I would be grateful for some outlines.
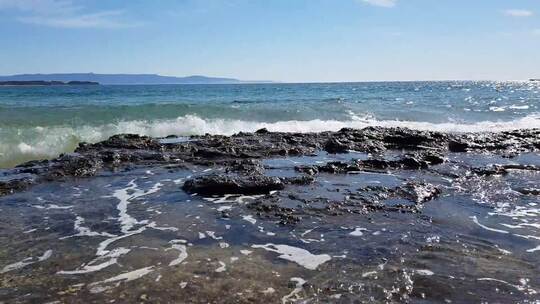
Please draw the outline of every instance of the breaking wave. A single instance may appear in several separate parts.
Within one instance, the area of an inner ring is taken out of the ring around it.
[[[22,162],[35,159],[50,158],[66,152],[72,152],[80,142],[98,142],[116,134],[125,133],[133,133],[157,137],[162,137],[170,135],[185,136],[191,135],[212,134],[232,135],[241,131],[252,132],[262,128],[266,128],[271,131],[292,132],[307,132],[336,131],[342,128],[364,128],[370,126],[395,127],[405,127],[413,129],[449,132],[491,132],[523,129],[540,128],[540,114],[533,114],[513,121],[484,121],[473,123],[434,123],[414,121],[378,120],[368,117],[351,116],[350,120],[345,121],[316,119],[307,121],[295,120],[271,122],[261,122],[244,120],[222,119],[206,119],[196,115],[186,115],[170,120],[161,120],[151,121],[143,120],[123,121],[95,126],[90,125],[78,126],[59,126],[19,128],[14,128],[2,130],[3,138],[0,144],[0,167],[10,167]]]

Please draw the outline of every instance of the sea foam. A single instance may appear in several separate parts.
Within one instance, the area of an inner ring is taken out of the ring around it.
[[[360,117],[352,114],[348,120],[294,120],[271,122],[262,122],[245,120],[223,119],[208,119],[195,115],[185,115],[172,120],[161,120],[149,121],[145,120],[123,121],[95,126],[87,125],[74,127],[64,126],[39,127],[26,130],[3,130],[22,134],[15,137],[15,141],[6,141],[0,142],[0,167],[9,167],[28,160],[55,157],[61,153],[72,152],[80,142],[98,142],[116,134],[129,133],[159,137],[171,135],[183,136],[209,134],[231,135],[240,132],[253,132],[262,128],[278,132],[298,132],[302,133],[328,131],[335,131],[345,128],[363,128],[371,126],[392,127],[405,127],[413,129],[449,132],[492,132],[522,129],[540,128],[540,114],[533,114],[511,121],[484,121],[473,123],[435,123],[415,121],[379,120],[368,117]]]

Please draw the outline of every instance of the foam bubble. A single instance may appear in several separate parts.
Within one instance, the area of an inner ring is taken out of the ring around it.
[[[264,245],[252,245],[252,248],[260,249],[264,249],[268,251],[279,253],[279,258],[294,262],[303,267],[310,270],[316,270],[320,265],[325,263],[332,259],[330,256],[326,254],[315,255],[304,249],[287,245],[278,245],[269,243]]]
[[[52,250],[49,249],[44,252],[42,256],[38,257],[37,258],[33,257],[26,258],[21,261],[10,264],[3,267],[0,273],[4,273],[19,269],[35,263],[44,261],[48,259],[52,256]]]

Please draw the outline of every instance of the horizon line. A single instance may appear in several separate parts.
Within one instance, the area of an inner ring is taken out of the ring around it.
[[[51,73],[28,73],[6,74],[0,75],[0,77],[8,77],[28,75],[43,75],[66,74],[82,74],[105,75],[124,75],[128,76],[147,75],[166,77],[186,78],[193,77],[216,78],[229,79],[241,82],[239,83],[208,83],[211,84],[282,84],[318,84],[361,83],[388,82],[441,82],[464,81],[493,82],[521,82],[538,81],[539,78],[534,77],[526,79],[468,79],[464,78],[448,79],[383,79],[361,80],[349,80],[321,81],[317,80],[313,81],[292,81],[270,80],[245,80],[231,76],[211,76],[200,74],[194,74],[183,76],[171,75],[167,75],[156,73],[107,73],[85,72],[53,72]],[[182,83],[156,83],[147,85],[167,85],[184,84]],[[144,83],[138,84],[134,83],[128,84],[102,84],[105,85],[144,85]]]

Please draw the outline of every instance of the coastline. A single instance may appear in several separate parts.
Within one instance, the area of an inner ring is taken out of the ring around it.
[[[29,160],[45,158],[52,159],[63,153],[72,153],[80,142],[96,143],[116,134],[131,133],[155,137],[163,137],[172,134],[184,136],[210,134],[229,136],[239,132],[253,132],[262,128],[277,132],[312,132],[337,131],[346,127],[361,129],[368,126],[396,127],[445,132],[509,131],[515,129],[540,128],[538,93],[538,86],[531,83],[415,82],[409,83],[304,84],[217,85],[93,86],[71,86],[4,88],[0,93],[0,167],[6,168]]]
[[[455,134],[395,128],[370,127],[363,129],[343,129],[337,132],[297,133],[270,132],[265,129],[228,136],[212,135],[160,138],[123,134],[95,144],[80,144],[76,151],[51,160],[33,161],[3,171],[0,186],[1,224],[10,238],[1,240],[0,270],[5,279],[1,285],[9,289],[0,298],[11,301],[29,293],[35,299],[53,299],[76,303],[99,302],[122,298],[127,301],[192,302],[292,302],[297,299],[329,302],[367,300],[398,302],[421,300],[430,302],[451,301],[532,300],[539,291],[540,281],[536,274],[539,231],[535,228],[540,176],[540,129],[485,133]]]
[[[73,153],[63,154],[56,158],[30,161],[18,165],[11,169],[4,169],[4,175],[27,173],[37,173],[29,179],[19,180],[17,184],[23,183],[32,184],[36,181],[49,180],[49,176],[76,177],[93,176],[103,170],[116,170],[118,166],[147,165],[163,166],[177,162],[210,165],[229,161],[294,156],[305,156],[321,151],[333,154],[345,154],[351,151],[381,154],[388,150],[432,151],[441,155],[437,158],[442,158],[446,153],[487,152],[503,155],[509,158],[516,157],[521,153],[538,151],[540,147],[540,129],[523,129],[499,132],[467,133],[448,133],[400,128],[367,127],[363,129],[344,128],[336,132],[329,131],[304,133],[271,132],[266,129],[260,129],[253,133],[241,132],[230,137],[219,135],[190,136],[188,141],[181,140],[177,142],[166,140],[175,137],[171,135],[162,142],[158,139],[134,134],[123,134],[115,135],[104,141],[94,144],[80,143]],[[2,194],[13,192],[3,184]],[[420,159],[414,162],[422,162],[425,155],[420,155]],[[251,143],[251,139],[262,142]],[[265,149],[269,144],[273,150]]]

